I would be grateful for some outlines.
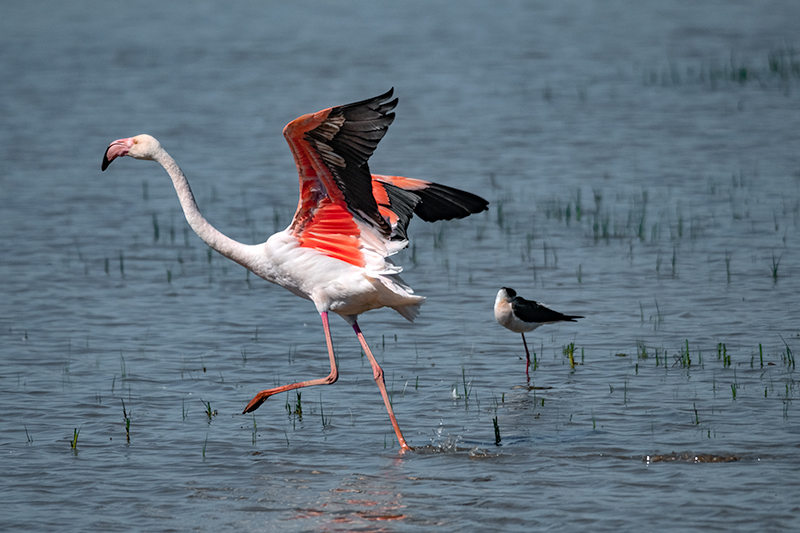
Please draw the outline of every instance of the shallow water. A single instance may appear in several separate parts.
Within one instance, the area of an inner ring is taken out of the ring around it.
[[[129,4],[36,2],[3,6],[0,21],[0,240],[0,449],[3,459],[1,526],[10,530],[388,530],[784,530],[800,526],[800,431],[794,358],[800,346],[800,104],[800,56],[793,53],[800,11],[797,3],[556,2],[461,3],[459,8],[413,3],[348,2],[340,5],[197,2],[194,7],[145,1]],[[365,314],[359,321],[384,369],[398,420],[415,453],[400,454],[369,368],[347,324],[332,320],[341,378],[334,386],[303,389],[298,414],[296,393],[275,396],[252,415],[238,414],[258,389],[328,374],[323,333],[314,307],[208,251],[187,228],[167,177],[153,164],[125,159],[100,174],[101,155],[111,140],[145,132],[155,135],[184,167],[207,219],[235,239],[255,243],[287,225],[296,203],[295,169],[280,128],[303,113],[380,94],[393,85],[400,100],[396,120],[371,162],[373,171],[430,179],[479,193],[491,202],[490,211],[463,221],[410,226],[413,247],[397,256],[407,282],[429,299],[415,325],[386,310]],[[502,285],[585,319],[528,334],[538,367],[526,381],[521,338],[495,324],[491,310],[496,290]],[[574,342],[574,369],[563,351]]]

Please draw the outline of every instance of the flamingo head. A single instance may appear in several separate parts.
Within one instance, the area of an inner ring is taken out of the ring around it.
[[[129,138],[119,139],[111,143],[108,147],[104,155],[101,169],[104,171],[115,158],[123,156],[129,156],[137,159],[152,160],[161,149],[160,142],[150,135],[144,134]]]

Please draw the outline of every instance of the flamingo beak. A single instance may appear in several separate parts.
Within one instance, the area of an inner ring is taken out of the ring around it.
[[[111,143],[108,147],[104,155],[101,170],[105,171],[112,161],[118,157],[126,156],[134,143],[132,138],[128,138],[124,139],[119,139]]]

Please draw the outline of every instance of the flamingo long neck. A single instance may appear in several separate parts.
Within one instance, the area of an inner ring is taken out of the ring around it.
[[[238,263],[246,268],[253,269],[253,260],[252,247],[232,239],[222,233],[212,226],[201,214],[186,176],[172,157],[163,148],[152,159],[164,167],[172,181],[177,194],[186,219],[193,231],[210,247],[222,255]]]

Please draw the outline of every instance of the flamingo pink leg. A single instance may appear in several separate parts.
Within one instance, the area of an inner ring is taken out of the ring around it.
[[[529,377],[530,355],[524,335],[524,333],[521,333],[524,345],[526,352],[526,359],[527,361],[526,366],[526,377],[529,378]]]
[[[248,404],[244,410],[243,414],[254,411],[265,401],[271,396],[283,392],[308,386],[334,384],[338,379],[338,373],[330,332],[327,312],[322,312],[321,316],[327,344],[331,367],[331,372],[327,377],[319,379],[295,383],[271,389],[264,390],[258,393]]]
[[[378,364],[369,347],[357,323],[354,322],[352,326],[372,366],[374,379],[380,390],[387,410],[401,448],[401,452],[413,450],[406,442],[402,434],[392,409],[385,385],[383,369]]]

